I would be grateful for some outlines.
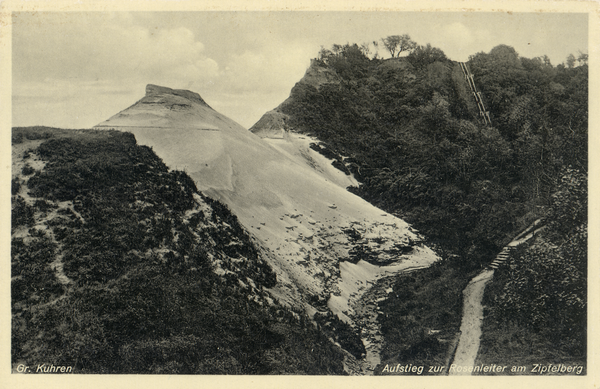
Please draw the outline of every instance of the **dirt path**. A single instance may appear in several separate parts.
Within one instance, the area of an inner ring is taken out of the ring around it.
[[[463,292],[464,297],[463,316],[460,329],[461,335],[454,359],[453,364],[459,366],[473,366],[478,352],[480,342],[482,321],[483,321],[483,307],[481,303],[486,285],[493,277],[494,270],[490,269],[486,269],[472,279]],[[449,375],[471,375],[467,372],[458,373],[454,370],[450,369]]]
[[[542,221],[538,220],[524,231],[518,235],[505,247],[488,268],[484,270],[471,280],[463,292],[463,315],[460,330],[461,334],[452,364],[456,366],[465,367],[461,369],[449,369],[449,375],[472,375],[468,371],[468,367],[472,367],[477,356],[479,348],[482,331],[483,315],[483,310],[482,301],[486,285],[493,277],[495,268],[502,263],[508,258],[508,251],[513,248],[527,241],[544,228],[543,226],[539,227]]]

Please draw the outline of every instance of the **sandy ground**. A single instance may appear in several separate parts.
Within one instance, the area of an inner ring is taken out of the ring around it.
[[[210,108],[192,100],[182,101],[180,96],[172,97],[166,92],[156,96],[156,90],[147,104],[144,99],[99,125],[99,129],[114,128],[134,133],[139,144],[150,146],[170,168],[184,170],[193,178],[202,192],[225,203],[265,250],[279,281],[271,294],[285,304],[304,306],[310,312],[315,310],[300,302],[310,294],[328,302],[327,306],[343,320],[352,324],[353,306],[378,278],[392,275],[409,267],[429,265],[439,258],[428,248],[420,246],[408,254],[399,255],[395,248],[411,245],[420,238],[406,222],[382,211],[346,190],[347,186],[356,185],[356,180],[331,166],[331,161],[308,147],[315,140],[301,135],[282,133],[280,138],[264,140]],[[362,261],[355,264],[347,262],[349,251],[358,245],[370,249],[382,261],[387,261],[387,266],[378,266]],[[175,103],[189,105],[185,110],[172,109]],[[350,238],[349,231],[354,231],[354,238]]]

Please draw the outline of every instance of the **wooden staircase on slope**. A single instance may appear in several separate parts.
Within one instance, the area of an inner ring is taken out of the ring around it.
[[[496,257],[494,260],[488,267],[495,270],[496,269],[501,265],[504,264],[509,257],[510,256],[510,252],[514,250],[514,246],[505,246],[502,250]]]
[[[470,71],[468,65],[463,62],[459,62],[462,71],[472,92],[478,107],[481,117],[486,124],[491,126],[491,122],[489,114],[489,111],[486,111],[480,92],[478,92],[476,86],[474,82],[474,77]]]

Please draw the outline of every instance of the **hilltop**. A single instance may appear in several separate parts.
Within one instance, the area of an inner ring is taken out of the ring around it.
[[[170,108],[174,101],[181,102],[179,95],[166,88],[161,88],[160,104],[149,112],[144,98],[129,108],[100,124],[95,128],[110,128],[132,132],[139,143],[149,146],[172,168],[184,169],[196,183],[202,192],[226,204],[239,219],[241,224],[272,254],[271,264],[282,281],[282,286],[276,297],[293,305],[310,306],[309,298],[319,301],[345,321],[351,323],[351,299],[359,297],[363,289],[358,284],[410,266],[431,264],[436,258],[431,251],[418,243],[420,238],[405,222],[376,208],[345,189],[352,182],[351,178],[331,167],[330,162],[301,142],[306,139],[280,139],[279,145],[270,145],[231,120],[205,106],[189,101],[186,107],[174,112]],[[346,268],[349,273],[363,274],[349,284],[342,275]],[[190,129],[184,128],[187,123],[209,123],[216,126],[209,129],[193,124]],[[358,257],[352,253],[366,250],[370,253]],[[165,118],[164,123],[159,125],[156,117]]]

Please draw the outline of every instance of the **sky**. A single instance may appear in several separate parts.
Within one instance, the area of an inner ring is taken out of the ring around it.
[[[90,128],[130,106],[143,97],[147,83],[198,92],[210,106],[248,128],[287,98],[291,89],[302,77],[321,47],[330,48],[332,44],[367,43],[391,35],[409,34],[418,44],[430,44],[443,50],[450,59],[464,61],[477,52],[488,52],[498,44],[513,46],[520,56],[529,58],[548,55],[554,65],[563,63],[570,53],[588,52],[588,15],[580,13],[380,12],[264,12],[16,12],[12,18],[12,126],[42,125],[65,128]],[[379,56],[390,56],[380,49]]]

